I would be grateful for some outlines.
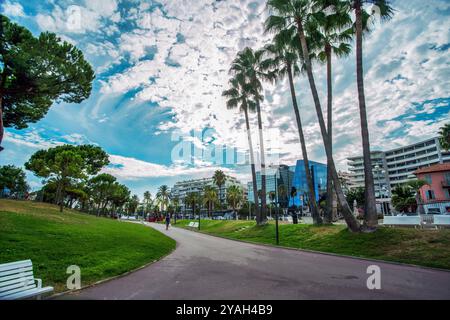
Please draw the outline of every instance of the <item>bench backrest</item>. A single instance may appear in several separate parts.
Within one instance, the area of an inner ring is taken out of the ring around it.
[[[421,223],[421,217],[419,216],[384,216],[384,219],[383,224],[400,225],[420,225]]]
[[[190,227],[193,227],[194,223],[195,222],[191,222],[187,225]]]
[[[450,215],[434,215],[434,224],[439,225],[450,225]]]
[[[198,228],[199,224],[198,222],[194,222],[192,227],[197,228]]]
[[[31,260],[23,260],[10,263],[0,264],[0,298],[19,292],[27,290],[37,288],[34,280],[32,262]]]

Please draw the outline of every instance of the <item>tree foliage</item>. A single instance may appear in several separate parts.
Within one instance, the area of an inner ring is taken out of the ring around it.
[[[54,102],[79,103],[88,98],[92,89],[92,82],[95,77],[94,72],[90,64],[86,61],[82,52],[70,43],[63,41],[53,33],[45,32],[40,34],[36,39],[29,30],[12,22],[5,15],[0,15],[0,118],[4,123],[0,122],[0,144],[3,137],[3,127],[12,127],[22,129],[44,117]]]
[[[0,192],[4,191],[5,188],[9,190],[10,196],[14,196],[20,193],[24,193],[28,191],[29,187],[26,181],[26,177],[25,173],[22,168],[17,167],[13,165],[7,165],[3,166],[0,166]]]
[[[70,186],[75,184],[81,180],[86,178],[99,172],[105,165],[109,164],[108,155],[99,147],[91,145],[83,145],[79,146],[67,145],[63,145],[45,150],[40,150],[33,154],[28,162],[25,163],[25,168],[31,171],[37,176],[45,179],[48,181],[53,181],[56,185],[56,199],[62,212],[64,203],[63,202],[65,195],[66,189]]]

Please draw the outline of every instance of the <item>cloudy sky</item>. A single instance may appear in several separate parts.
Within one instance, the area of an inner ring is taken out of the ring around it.
[[[65,143],[77,144],[88,143],[100,145],[110,154],[111,165],[106,169],[140,196],[146,189],[154,192],[161,183],[171,185],[178,180],[208,176],[219,167],[245,181],[249,179],[249,169],[210,151],[212,146],[227,146],[230,154],[240,158],[247,148],[243,115],[226,109],[221,93],[227,87],[229,65],[237,52],[247,46],[258,49],[270,40],[270,36],[263,34],[262,24],[267,15],[263,1],[243,0],[77,0],[0,0],[0,11],[14,21],[27,27],[36,35],[43,31],[51,31],[80,48],[96,71],[91,97],[80,104],[55,104],[44,119],[24,130],[7,129],[3,145],[6,149],[0,155],[0,164],[14,164],[20,166],[37,150]],[[394,0],[396,13],[392,20],[382,24],[376,23],[372,34],[366,36],[364,46],[365,79],[372,148],[381,150],[403,145],[434,136],[442,124],[450,119],[450,2],[446,0]],[[354,57],[354,52],[347,59],[334,59],[334,152],[339,168],[346,170],[346,157],[361,154]],[[275,85],[265,84],[264,117],[264,133],[271,163],[281,162],[290,165],[302,157],[287,82],[280,82]],[[324,152],[308,85],[304,78],[298,78],[296,85],[310,158],[317,161],[325,161]],[[325,69],[317,64],[315,72],[323,106],[326,102]],[[40,180],[29,173],[33,188],[39,188]],[[252,115],[252,126],[256,129],[256,117]],[[195,152],[188,154],[191,144]]]

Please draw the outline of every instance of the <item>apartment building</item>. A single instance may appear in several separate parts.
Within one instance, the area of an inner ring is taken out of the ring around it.
[[[438,138],[432,138],[427,140],[422,141],[406,146],[386,151],[375,151],[371,153],[372,167],[374,178],[376,198],[381,198],[390,197],[392,189],[396,186],[411,180],[415,179],[414,172],[418,169],[441,163],[450,163],[450,153],[443,150],[440,146]],[[350,175],[350,185],[353,187],[364,186],[364,175],[363,156],[347,158]]]
[[[234,177],[227,175],[226,176],[225,184],[221,187],[220,194],[219,189],[215,183],[212,177],[206,178],[194,179],[176,182],[174,186],[171,189],[171,198],[177,197],[180,201],[181,206],[184,206],[184,200],[188,194],[193,192],[202,193],[204,188],[207,186],[211,186],[216,188],[218,197],[224,204],[226,197],[226,191],[229,186],[233,185],[237,185],[243,187],[241,183]]]

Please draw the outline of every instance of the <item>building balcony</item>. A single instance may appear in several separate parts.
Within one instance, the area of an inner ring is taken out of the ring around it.
[[[443,188],[450,188],[450,180],[445,180],[441,181],[441,184]]]

